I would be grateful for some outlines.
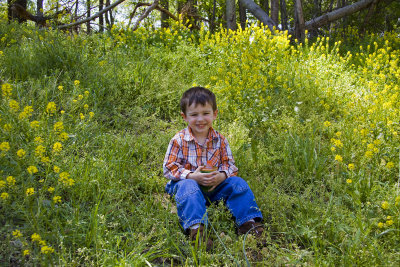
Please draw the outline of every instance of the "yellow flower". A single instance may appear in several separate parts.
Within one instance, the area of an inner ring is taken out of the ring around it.
[[[12,93],[12,88],[10,84],[6,83],[4,84],[2,84],[2,95],[7,98],[10,97],[11,97]]]
[[[60,172],[60,168],[58,166],[54,166],[53,169],[55,173],[59,173]]]
[[[80,113],[80,119],[83,120],[85,119],[85,115],[84,117],[83,113]]]
[[[63,91],[63,86],[61,85],[58,86],[59,91]]]
[[[349,171],[350,170],[354,170],[355,169],[355,165],[352,163],[348,164]]]
[[[50,158],[48,157],[41,157],[41,162],[45,163],[49,163],[50,162]]]
[[[46,150],[44,146],[40,145],[38,145],[35,150],[35,154],[37,157],[41,157],[45,152],[45,150]]]
[[[31,128],[35,128],[34,129],[39,127],[39,121],[34,120],[36,121],[31,121],[30,124]]]
[[[331,148],[332,153],[333,152],[337,151],[336,150],[336,149],[333,145]]]
[[[365,153],[365,157],[370,158],[373,156],[373,152],[371,151],[366,151]]]
[[[79,86],[80,85],[80,81],[79,80],[75,80],[74,83],[75,86]]]
[[[13,176],[8,176],[6,179],[7,183],[10,185],[15,185],[16,180],[15,179]]]
[[[9,102],[9,106],[12,111],[17,112],[19,109],[19,104],[18,102],[14,100],[10,100]]]
[[[35,137],[34,140],[35,143],[43,143],[44,141],[41,137],[37,136],[39,137]]]
[[[34,166],[29,166],[27,169],[27,170],[29,174],[33,174],[38,172],[38,169]]]
[[[23,251],[23,255],[26,256],[30,255],[30,251],[26,249],[26,250]]]
[[[32,116],[33,111],[33,107],[31,106],[25,106],[23,111],[26,115],[28,117]]]
[[[338,137],[340,137],[342,133],[340,131],[336,132],[335,136],[336,135]]]
[[[10,148],[10,146],[8,142],[2,142],[0,145],[0,149],[1,151],[5,151],[5,152],[9,150]]]
[[[89,91],[86,90],[84,93],[85,97],[88,97],[89,95]]]
[[[49,187],[48,190],[49,193],[53,193],[55,191],[54,187]]]
[[[81,100],[83,99],[83,95],[79,94],[81,95],[78,95],[78,99]]]
[[[393,220],[387,220],[386,223],[387,226],[391,226],[394,222]]]
[[[35,193],[34,188],[28,188],[26,191],[26,196],[30,196],[34,194]]]
[[[84,108],[86,111],[89,107],[89,105],[87,104],[86,105],[85,103]]]
[[[346,182],[347,184],[351,184],[352,183],[352,179],[347,179]]]
[[[0,197],[4,200],[9,198],[9,194],[6,192],[2,192],[4,193],[1,193]]]
[[[343,160],[342,156],[338,155],[335,156],[335,161],[342,162]]]
[[[94,112],[89,112],[90,119],[91,118],[95,117],[94,116]]]
[[[54,114],[56,111],[56,104],[54,102],[50,102],[47,104],[46,111],[48,114]]]
[[[60,113],[63,114],[66,112],[63,110],[61,110]]]
[[[31,238],[33,242],[37,242],[41,241],[41,238],[39,234],[35,233],[33,234],[32,234]]]
[[[51,247],[47,246],[43,246],[42,248],[41,246],[41,253],[44,254],[49,254],[54,252],[54,249]]]
[[[21,158],[23,158],[26,154],[25,150],[23,149],[19,149],[17,152],[17,156]]]
[[[389,208],[389,203],[387,201],[383,201],[381,205],[382,209],[386,210],[387,209]]]
[[[60,122],[56,122],[54,125],[54,127],[53,127],[55,132],[60,132],[64,129],[63,122],[59,121]]]
[[[61,141],[65,141],[68,140],[69,136],[68,133],[64,132],[63,132],[61,133],[60,133],[59,137]]]
[[[383,228],[384,227],[384,223],[380,222],[379,221],[378,226],[379,228]]]
[[[53,202],[56,203],[61,203],[61,196],[54,196],[53,198]]]
[[[12,129],[12,125],[10,124],[4,124],[3,129],[6,131],[10,131]]]
[[[386,165],[386,168],[390,169],[394,167],[394,163],[390,161],[390,163],[389,161]]]
[[[29,115],[27,113],[23,112],[21,112],[18,117],[20,120],[26,119],[25,118]]]
[[[20,230],[16,229],[18,230],[13,231],[12,234],[14,237],[19,238],[17,237],[22,237],[22,232],[21,234]]]
[[[55,144],[54,142],[53,149],[53,153],[57,153],[62,151],[62,147],[63,148],[61,143],[60,142],[56,142]]]
[[[2,188],[6,186],[6,181],[2,180],[0,180],[0,188]]]

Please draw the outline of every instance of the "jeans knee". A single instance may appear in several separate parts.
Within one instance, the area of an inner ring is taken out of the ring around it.
[[[178,182],[179,184],[176,191],[175,198],[177,201],[181,200],[185,198],[189,195],[193,194],[198,191],[200,191],[200,188],[197,182],[193,180],[189,179],[185,179]]]
[[[241,192],[245,191],[249,189],[249,186],[245,180],[240,177],[236,176],[234,176],[227,179],[232,186],[236,192]]]

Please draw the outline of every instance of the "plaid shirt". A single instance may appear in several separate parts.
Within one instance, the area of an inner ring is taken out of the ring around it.
[[[177,181],[181,179],[185,179],[188,174],[195,171],[200,166],[218,166],[218,170],[226,173],[227,177],[236,176],[238,169],[234,164],[234,160],[227,139],[212,128],[210,128],[208,136],[203,145],[199,144],[192,134],[191,128],[187,127],[179,132],[171,139],[164,159],[163,166],[164,176],[169,179]]]

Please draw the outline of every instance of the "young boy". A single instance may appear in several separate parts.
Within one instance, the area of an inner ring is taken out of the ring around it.
[[[251,230],[258,238],[264,229],[261,223],[262,215],[255,201],[254,195],[246,182],[241,178],[237,176],[237,171],[227,139],[211,127],[217,116],[217,107],[215,95],[208,89],[201,87],[193,87],[184,92],[180,102],[181,114],[188,126],[173,137],[169,144],[163,164],[164,176],[170,180],[166,186],[166,192],[175,197],[179,219],[183,228],[190,236],[191,240],[196,240],[198,232],[203,242],[206,238],[203,234],[204,226],[207,222],[206,207],[212,202],[223,200],[235,219],[239,234],[244,234]],[[205,173],[204,169],[215,166],[217,170]],[[207,239],[207,249],[212,248],[212,241]]]

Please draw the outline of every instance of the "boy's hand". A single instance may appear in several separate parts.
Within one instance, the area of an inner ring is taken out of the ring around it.
[[[196,181],[199,185],[211,187],[209,191],[210,191],[214,190],[217,186],[227,178],[225,172],[213,171],[215,172],[207,173],[201,173],[201,170],[206,166],[201,166],[197,168],[195,172],[191,173],[187,176],[188,179],[192,179]]]

